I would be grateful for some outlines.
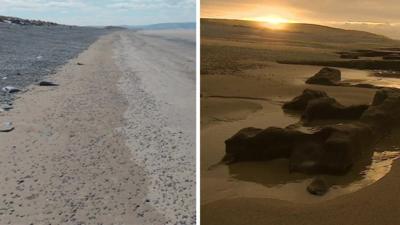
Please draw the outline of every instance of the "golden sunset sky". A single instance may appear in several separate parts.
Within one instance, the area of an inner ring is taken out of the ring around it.
[[[318,24],[348,29],[362,30],[382,34],[395,39],[400,39],[400,0],[201,0],[201,17],[206,18],[246,19],[282,22],[293,22]]]

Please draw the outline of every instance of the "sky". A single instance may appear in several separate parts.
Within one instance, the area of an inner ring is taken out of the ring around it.
[[[0,15],[20,17],[26,19],[37,19],[71,25],[93,25],[97,26],[108,25],[142,25],[158,23],[179,22],[192,22],[196,21],[196,0],[0,0]]]
[[[276,21],[281,21],[307,23],[319,24],[348,29],[362,30],[381,34],[396,39],[400,39],[400,0],[201,0],[201,17],[214,18],[245,19],[267,20],[272,18]]]

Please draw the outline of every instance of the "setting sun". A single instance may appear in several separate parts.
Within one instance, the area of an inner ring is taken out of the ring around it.
[[[268,16],[266,17],[262,17],[250,18],[250,20],[261,22],[263,23],[262,25],[268,28],[273,29],[284,29],[286,23],[289,23],[294,22],[290,20],[282,17],[276,16]]]
[[[289,20],[284,18],[271,16],[272,17],[263,17],[255,18],[254,20],[265,22],[269,23],[270,24],[276,25],[284,23],[288,23],[291,21]]]

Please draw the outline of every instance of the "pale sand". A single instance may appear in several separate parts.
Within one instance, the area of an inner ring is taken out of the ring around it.
[[[391,168],[391,161],[386,165],[377,165],[381,170],[371,175],[376,176],[373,181],[360,180],[346,189],[333,190],[322,198],[313,196],[306,192],[305,187],[312,180],[301,174],[288,174],[285,159],[267,163],[241,163],[231,166],[217,165],[224,155],[224,141],[242,128],[250,126],[264,128],[271,126],[283,127],[295,123],[299,120],[298,116],[285,114],[281,108],[282,102],[289,100],[300,93],[306,88],[312,88],[326,91],[329,95],[334,97],[340,102],[346,105],[364,103],[370,103],[375,92],[371,89],[318,86],[307,85],[303,82],[315,73],[322,67],[281,65],[270,62],[267,67],[259,69],[245,70],[232,75],[216,75],[202,76],[202,118],[207,121],[206,125],[202,124],[201,135],[201,216],[202,224],[212,225],[237,224],[289,225],[306,224],[333,224],[337,225],[352,224],[398,224],[400,220],[395,216],[398,212],[397,199],[390,200],[398,195],[400,185],[396,180],[399,167],[396,161]],[[344,79],[364,76],[365,71],[348,70],[342,69]],[[350,174],[342,178],[336,178],[338,183],[349,184],[359,178],[354,174]],[[230,120],[232,111],[242,113],[234,120]],[[218,106],[211,107],[215,98],[206,96],[218,96]],[[254,111],[253,103],[262,106],[261,110]],[[219,120],[213,120],[217,111]],[[391,150],[390,147],[381,151]],[[384,216],[378,216],[384,212]],[[236,108],[234,102],[236,98]]]
[[[194,85],[194,63],[189,60],[178,64],[179,60],[191,58],[191,50],[181,51],[184,47],[155,37],[150,39],[135,33],[121,32],[102,37],[87,50],[62,68],[51,79],[59,83],[60,87],[43,87],[33,86],[26,92],[19,95],[12,111],[0,113],[0,121],[12,121],[16,129],[9,133],[0,133],[0,192],[3,200],[0,204],[0,224],[167,224],[192,224],[195,219],[194,194],[194,109],[188,109],[190,104],[194,104],[194,92],[188,89]],[[181,115],[180,121],[170,118],[172,114]],[[169,51],[177,56],[170,60],[166,57]],[[147,51],[145,46],[150,46],[153,52]],[[181,94],[178,89],[187,85]],[[77,62],[85,63],[78,67]],[[142,53],[136,48],[143,48]],[[174,102],[169,102],[174,95]],[[181,83],[173,83],[182,79]]]

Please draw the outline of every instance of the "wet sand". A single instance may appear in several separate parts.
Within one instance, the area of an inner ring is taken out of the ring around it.
[[[87,50],[64,66],[55,75],[48,78],[61,85],[58,87],[48,87],[30,86],[27,92],[18,95],[12,111],[0,113],[0,122],[12,121],[16,129],[8,133],[0,133],[0,175],[1,183],[0,194],[3,198],[0,207],[0,224],[163,224],[191,224],[195,221],[194,206],[194,149],[194,135],[188,130],[194,130],[194,112],[178,105],[185,105],[186,101],[194,102],[194,93],[188,91],[185,97],[177,95],[173,85],[168,88],[157,85],[182,79],[180,85],[194,86],[193,63],[188,60],[178,64],[165,58],[169,50],[183,57],[175,57],[176,61],[183,60],[186,53],[191,59],[191,50],[182,51],[183,47],[177,43],[171,44],[159,38],[147,38],[146,36],[128,31],[115,33],[102,37]],[[176,96],[176,105],[169,105],[160,97],[159,93],[168,93],[174,91],[169,96]],[[171,121],[170,115],[178,112],[186,115],[179,122]],[[135,57],[140,58],[143,65],[137,64]],[[152,46],[152,51],[145,50],[147,46]],[[138,51],[139,45],[143,47],[143,52]],[[166,54],[155,54],[163,50]],[[183,168],[185,177],[181,177]],[[182,64],[187,68],[182,71]],[[78,61],[84,65],[77,65]]]
[[[380,185],[390,178],[397,179],[395,173],[397,166],[396,162],[392,165],[398,154],[395,141],[384,141],[378,145],[372,160],[359,163],[360,170],[364,170],[366,174],[360,174],[355,170],[342,177],[328,176],[329,180],[333,181],[337,184],[323,197],[312,196],[305,190],[313,177],[298,173],[288,174],[286,160],[274,160],[270,162],[247,162],[234,164],[230,166],[219,164],[225,152],[224,141],[242,128],[251,126],[261,128],[272,126],[285,127],[298,122],[299,116],[284,113],[281,108],[283,102],[291,99],[299,94],[306,88],[311,88],[325,91],[340,102],[346,105],[357,104],[370,104],[376,90],[363,88],[345,87],[334,87],[314,85],[307,85],[304,81],[322,68],[317,66],[283,65],[269,62],[267,67],[240,71],[231,76],[223,75],[212,75],[202,76],[202,118],[206,121],[201,130],[201,220],[203,224],[316,224],[386,224],[384,223],[374,223],[371,218],[364,220],[359,214],[373,214],[377,216],[376,212],[368,212],[374,207],[363,207],[367,203],[382,207],[383,202],[372,201],[373,196],[382,196],[381,190],[385,190],[385,195],[396,195],[397,191],[392,190],[388,192]],[[356,82],[375,83],[375,77],[369,77],[370,71],[341,69],[343,80],[358,79]],[[215,99],[207,96],[226,96],[218,98],[220,110],[208,108]],[[241,117],[237,117],[233,120],[230,111],[242,111]],[[263,109],[253,110],[252,104],[258,104]],[[215,111],[219,111],[218,120],[212,120],[215,115]],[[399,220],[391,216],[391,224]],[[388,210],[394,206],[387,205]],[[365,166],[371,164],[370,168]]]

